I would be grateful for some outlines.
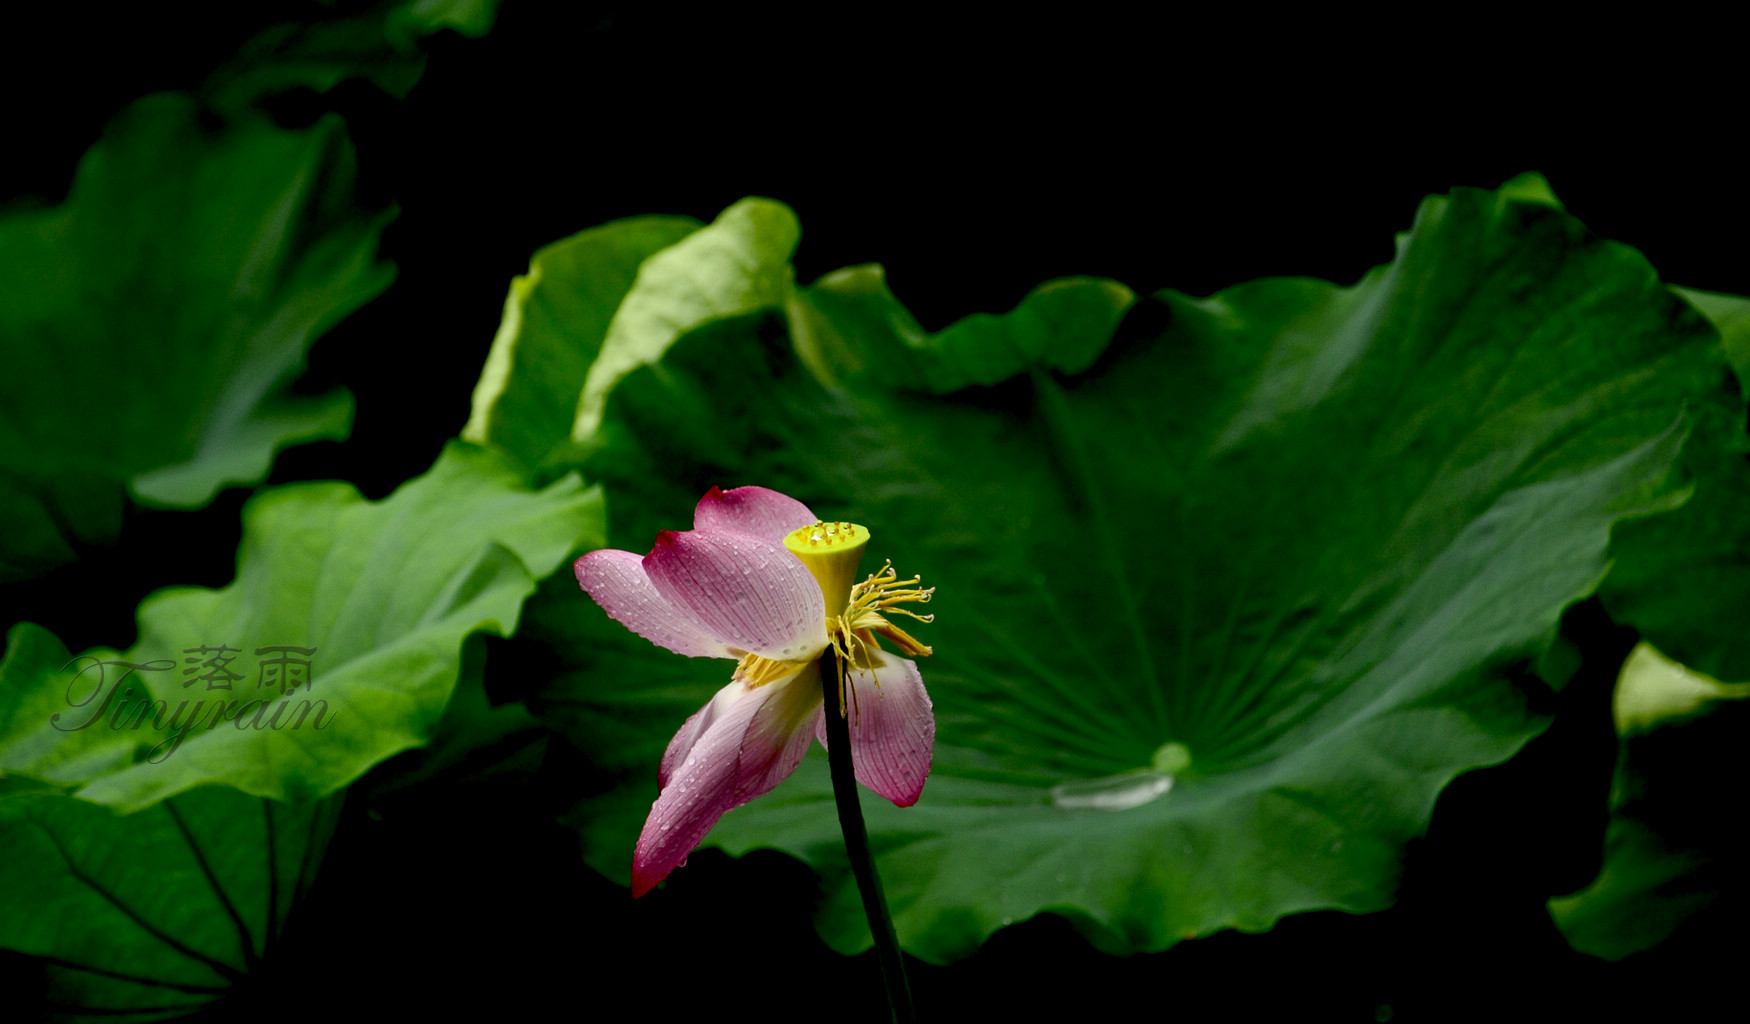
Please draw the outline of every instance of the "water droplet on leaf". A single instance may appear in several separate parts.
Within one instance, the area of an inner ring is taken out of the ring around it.
[[[1125,810],[1149,803],[1168,792],[1174,783],[1171,776],[1147,768],[1094,779],[1076,780],[1053,787],[1050,791],[1050,802],[1055,806],[1067,809]]]

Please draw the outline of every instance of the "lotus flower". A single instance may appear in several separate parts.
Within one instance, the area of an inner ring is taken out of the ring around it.
[[[743,487],[725,492],[713,487],[697,504],[693,531],[660,533],[649,555],[603,549],[584,555],[573,565],[579,584],[609,615],[648,640],[680,655],[735,659],[732,680],[682,726],[668,746],[659,768],[659,792],[635,849],[632,890],[639,897],[680,866],[726,812],[768,792],[793,773],[815,738],[826,744],[821,658],[830,645],[839,655],[839,713],[847,715],[857,781],[901,807],[916,803],[930,768],[934,736],[933,711],[915,663],[880,649],[878,638],[885,637],[905,654],[927,655],[932,652],[892,623],[892,613],[930,621],[898,605],[928,601],[934,590],[897,576],[891,566],[856,583],[856,571],[869,531],[855,524],[822,522],[801,502],[767,488]]]

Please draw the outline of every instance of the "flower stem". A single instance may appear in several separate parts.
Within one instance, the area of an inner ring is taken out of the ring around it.
[[[861,811],[852,758],[848,719],[842,715],[838,683],[839,667],[837,653],[829,646],[820,662],[825,703],[825,719],[830,767],[836,805],[851,867],[856,880],[875,945],[893,1019],[898,1024],[912,1024],[916,1019],[901,953],[869,845],[867,831]]]

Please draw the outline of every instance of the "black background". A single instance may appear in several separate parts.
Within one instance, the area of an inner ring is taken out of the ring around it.
[[[799,281],[854,262],[884,262],[893,289],[931,330],[974,311],[1004,312],[1039,281],[1072,273],[1111,276],[1144,293],[1167,286],[1198,295],[1262,275],[1307,275],[1348,283],[1387,258],[1422,196],[1538,170],[1595,233],[1637,246],[1671,283],[1750,294],[1741,168],[1726,159],[1734,122],[1713,112],[1734,94],[1707,77],[1708,55],[1684,53],[1677,87],[1643,55],[1578,41],[1561,26],[1431,25],[1360,45],[1345,24],[1143,23],[1102,18],[1017,24],[848,12],[784,20],[510,2],[486,38],[433,37],[426,77],[403,101],[360,81],[278,100],[273,113],[290,126],[338,110],[357,145],[366,202],[399,205],[382,250],[400,269],[394,287],[317,343],[303,388],[350,387],[359,399],[353,438],[283,452],[271,481],[341,478],[376,499],[425,469],[461,426],[509,284],[537,247],[617,216],[676,212],[707,220],[745,194],[783,199],[802,219]],[[566,751],[538,745],[492,780],[455,779],[348,806],[314,896],[293,920],[281,963],[208,1017],[263,1020],[346,1012],[516,1019],[559,1012],[585,1019],[806,1015],[850,1022],[885,1018],[874,960],[826,952],[809,925],[812,873],[781,855],[703,853],[643,901],[580,865],[574,835],[556,823],[568,796]],[[1586,885],[1597,871],[1615,746],[1607,703],[1616,665],[1634,639],[1586,605],[1568,623],[1590,655],[1579,679],[1548,705],[1556,724],[1510,764],[1460,777],[1441,798],[1428,837],[1409,848],[1399,905],[1383,914],[1299,914],[1262,936],[1223,932],[1150,957],[1105,958],[1050,914],[999,932],[972,960],[943,969],[914,963],[913,985],[924,1019],[1156,1018],[1390,1020],[1610,1019],[1702,1007],[1745,953],[1744,941],[1699,925],[1656,950],[1613,966],[1570,951],[1548,920],[1543,901]],[[0,199],[62,199],[79,156],[114,112],[148,91],[194,88],[255,30],[303,6],[249,4],[194,24],[158,9],[50,12],[32,55],[4,67],[10,151],[0,170]],[[137,601],[164,584],[224,585],[232,576],[244,492],[233,490],[199,513],[131,512],[118,548],[29,584],[0,587],[4,624],[26,617],[54,629],[72,647],[130,644]]]

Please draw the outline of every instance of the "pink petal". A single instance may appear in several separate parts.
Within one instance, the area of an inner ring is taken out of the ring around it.
[[[745,486],[725,492],[714,486],[703,496],[696,507],[694,526],[699,531],[714,530],[747,534],[770,540],[781,540],[786,533],[812,524],[819,519],[802,503],[777,491],[755,486]]]
[[[849,726],[855,775],[859,782],[899,806],[908,807],[918,800],[932,764],[935,729],[932,706],[915,662],[878,652],[874,654],[874,679],[866,669],[853,672],[848,683],[856,695],[850,711]],[[827,743],[824,716],[816,732],[823,745]]]
[[[671,767],[669,755],[664,757],[666,780],[635,847],[632,887],[634,897],[641,896],[684,862],[724,813],[772,790],[796,769],[814,737],[822,706],[819,669],[812,664],[793,677],[750,690],[740,682],[730,684],[684,726],[670,745],[669,754],[687,748]],[[702,718],[709,720],[694,735],[688,735]]]
[[[579,585],[613,618],[648,640],[673,652],[694,657],[733,658],[739,656],[720,640],[699,626],[691,616],[680,613],[657,590],[646,573],[641,556],[621,550],[601,549],[586,554],[576,560],[574,569]]]
[[[732,647],[776,660],[814,659],[825,646],[824,599],[818,584],[802,563],[779,543],[740,533],[696,530],[683,533],[664,531],[642,564],[657,592],[698,629]]]
[[[699,711],[690,716],[673,738],[666,749],[659,768],[659,788],[665,788],[676,771],[692,751],[699,740],[719,718],[728,712],[738,698],[749,691],[741,683],[732,683],[723,688]]]

